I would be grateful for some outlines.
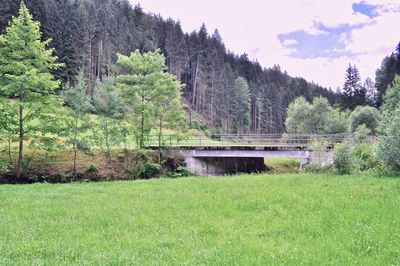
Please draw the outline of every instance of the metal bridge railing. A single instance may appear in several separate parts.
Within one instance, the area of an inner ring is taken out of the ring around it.
[[[213,135],[210,137],[201,136],[183,137],[179,136],[179,137],[171,135],[169,136],[163,136],[161,140],[161,146],[168,147],[202,147],[233,146],[303,146],[310,145],[317,141],[322,141],[326,143],[326,145],[340,143],[350,140],[355,140],[355,134],[344,134],[265,134],[261,135],[251,134],[229,134]],[[158,146],[158,137],[154,135],[150,135],[146,141],[146,146],[151,147]]]

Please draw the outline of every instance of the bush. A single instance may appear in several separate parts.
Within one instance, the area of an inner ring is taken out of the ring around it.
[[[358,126],[355,132],[355,141],[358,143],[363,143],[367,141],[369,136],[370,136],[372,132],[371,131],[365,124],[361,124],[363,125]]]
[[[363,144],[358,144],[354,149],[352,153],[352,162],[353,170],[360,172],[367,171],[378,168],[379,166],[379,162],[378,158],[374,152],[374,146],[370,144],[362,143]]]
[[[376,133],[379,121],[380,121],[380,117],[381,117],[379,112],[376,108],[368,106],[359,106],[350,114],[349,123],[350,123],[349,128],[352,133],[354,133],[359,126],[364,124],[372,133]]]
[[[150,162],[142,162],[137,165],[129,174],[134,179],[147,179],[154,178],[159,176],[161,172],[161,166],[157,164]]]
[[[344,144],[337,144],[334,149],[334,156],[333,163],[336,171],[340,174],[350,174],[351,172],[351,164],[352,166],[351,158],[351,154],[349,146],[350,145]]]
[[[6,172],[8,169],[8,161],[2,158],[0,158],[0,174]]]
[[[98,174],[99,172],[97,166],[94,164],[93,164],[89,165],[89,166],[85,172],[85,178],[86,178],[90,180],[95,181],[99,179],[99,175]]]
[[[381,125],[380,128],[379,143],[377,152],[379,158],[383,165],[387,166],[391,171],[396,172],[400,172],[400,109],[397,109],[390,117],[390,119],[384,119],[384,121]]]

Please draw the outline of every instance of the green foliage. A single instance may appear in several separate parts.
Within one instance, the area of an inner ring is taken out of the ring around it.
[[[368,106],[357,106],[351,113],[349,119],[349,129],[353,134],[359,126],[364,124],[372,133],[376,133],[377,132],[378,124],[381,118],[379,111],[376,108]]]
[[[318,134],[327,133],[331,134],[338,133],[342,133],[346,132],[348,116],[346,112],[342,112],[338,109],[333,109],[327,99],[322,97],[313,98],[313,103],[311,104],[303,97],[299,97],[289,104],[287,117],[285,122],[286,126],[286,131],[289,133],[312,134]]]
[[[310,119],[312,111],[312,107],[310,103],[303,97],[299,97],[289,104],[287,117],[285,122],[286,128],[287,133],[311,133],[312,129],[310,127]]]
[[[25,135],[30,133],[30,129],[27,124],[45,112],[54,103],[53,99],[49,96],[55,89],[59,87],[60,82],[55,80],[51,72],[59,68],[62,65],[56,63],[57,57],[52,55],[54,49],[46,49],[51,40],[41,41],[40,23],[33,20],[32,16],[23,1],[21,2],[18,17],[14,17],[7,28],[6,33],[0,36],[0,95],[16,98],[18,99],[19,114],[18,118],[19,152],[16,174],[17,178],[21,177],[22,166]]]
[[[351,155],[352,159],[351,158],[352,166],[353,170],[352,171],[353,173],[369,171],[370,170],[377,169],[379,166],[379,162],[378,158],[375,153],[375,148],[373,145],[365,143],[360,143],[362,144],[357,144],[354,148]]]
[[[335,168],[339,174],[350,174],[351,172],[352,161],[351,158],[351,151],[349,145],[345,143],[346,144],[339,144],[335,145],[333,163]]]
[[[87,94],[87,85],[82,72],[77,78],[76,84],[74,85],[67,83],[63,90],[62,95],[66,104],[69,105],[68,113],[65,119],[65,128],[63,133],[65,138],[66,138],[67,144],[71,145],[74,152],[73,165],[73,172],[76,176],[76,158],[78,150],[88,153],[90,151],[88,138],[85,134],[89,130],[91,125],[90,121],[89,112],[93,111],[93,107]]]
[[[122,74],[117,76],[118,85],[126,100],[126,102],[134,111],[133,125],[137,128],[135,136],[140,148],[144,147],[145,141],[148,137],[152,129],[157,129],[162,137],[162,129],[165,122],[169,122],[170,126],[177,126],[183,117],[183,113],[181,103],[181,95],[180,90],[181,86],[172,75],[166,73],[165,58],[159,50],[142,54],[137,50],[128,57],[118,53],[118,63],[123,69]]]
[[[161,174],[161,166],[158,164],[150,162],[142,162],[137,165],[136,166],[130,174],[134,179],[149,179],[157,177]]]
[[[400,108],[400,75],[397,75],[394,79],[393,84],[390,86],[388,88],[385,95],[383,97],[384,103],[383,101],[382,112],[384,117],[382,118],[385,120],[390,120],[391,116]]]
[[[361,78],[358,70],[355,64],[353,67],[350,63],[346,71],[346,77],[342,95],[342,106],[346,109],[350,109],[352,110],[358,106],[366,105],[367,101],[367,92],[365,87],[361,83]]]
[[[360,124],[355,131],[355,141],[358,143],[363,143],[367,142],[372,132],[365,124]]]
[[[325,127],[325,132],[323,133],[332,134],[338,134],[347,132],[349,123],[349,112],[347,111],[342,111],[338,108],[334,108],[329,117]]]
[[[384,103],[382,107],[382,119],[379,125],[379,140],[377,153],[380,160],[384,166],[388,168],[389,171],[400,172],[400,107],[399,103],[400,99],[400,76],[396,76],[395,81],[392,86],[389,87],[384,98]]]
[[[251,103],[249,88],[247,81],[244,78],[240,77],[236,79],[234,84],[233,99],[230,112],[232,117],[233,129],[233,133],[247,133],[250,127]]]
[[[9,167],[10,166],[8,161],[5,158],[1,157],[0,158],[0,180],[1,178],[1,174],[7,171]]]
[[[53,75],[49,72],[60,67],[62,65],[55,63],[58,57],[52,56],[54,49],[46,49],[51,40],[41,41],[40,23],[33,20],[32,16],[22,1],[18,17],[13,18],[4,35],[0,35],[0,75],[1,93],[8,96],[22,98],[21,102],[28,104],[42,100],[43,95],[47,95],[59,86],[60,82],[54,80]]]
[[[97,166],[94,164],[90,164],[86,171],[87,174],[97,174],[99,172]]]
[[[400,53],[399,55],[400,50],[398,50],[396,55],[393,53],[383,59],[381,67],[376,71],[376,86],[378,94],[377,101],[377,106],[381,106],[384,101],[384,97],[387,93],[387,90],[392,84],[395,79],[396,74],[400,74]]]
[[[100,120],[95,127],[99,130],[100,134],[95,134],[94,138],[96,142],[101,148],[105,146],[106,148],[104,152],[108,160],[110,170],[113,171],[112,160],[112,154],[111,149],[113,146],[117,146],[121,144],[123,140],[123,135],[119,134],[121,125],[121,119],[124,114],[124,105],[115,87],[115,79],[112,77],[105,77],[101,83],[98,83],[95,89],[94,101],[94,108],[96,113],[100,115]]]
[[[312,142],[311,146],[313,150],[313,164],[317,165],[320,168],[318,169],[323,169],[326,165],[327,167],[329,156],[327,150],[328,143],[326,141],[322,140],[316,140]]]
[[[378,155],[382,163],[390,169],[396,172],[400,172],[400,109],[397,109],[394,113],[390,115],[390,119],[384,118],[379,130],[380,134],[379,136]]]

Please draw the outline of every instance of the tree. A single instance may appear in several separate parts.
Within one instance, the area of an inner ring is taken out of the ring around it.
[[[400,76],[396,76],[392,86],[389,86],[384,97],[383,98],[384,100],[382,108],[382,118],[378,129],[379,133],[378,150],[377,152],[381,162],[392,170],[398,172],[400,171],[400,104]]]
[[[62,95],[66,104],[70,107],[68,111],[68,115],[66,119],[66,126],[65,133],[68,143],[72,145],[73,153],[73,175],[76,176],[76,171],[77,151],[80,150],[84,151],[88,151],[88,147],[87,142],[85,139],[84,134],[88,129],[90,125],[89,120],[88,112],[92,111],[93,107],[88,96],[86,94],[87,89],[87,85],[84,78],[84,74],[81,72],[77,78],[77,81],[75,85],[71,85],[68,82],[64,87]]]
[[[250,126],[251,118],[251,104],[249,88],[247,81],[244,78],[240,77],[236,79],[234,85],[233,98],[231,106],[231,114],[233,133],[244,133],[248,132]]]
[[[96,113],[100,115],[99,120],[100,118],[99,128],[101,133],[97,137],[100,141],[100,145],[102,148],[105,144],[106,150],[105,154],[108,161],[110,170],[113,171],[112,160],[111,146],[114,144],[119,144],[121,140],[118,127],[119,122],[118,120],[122,118],[124,114],[124,108],[123,103],[120,98],[115,88],[115,78],[110,76],[103,78],[103,81],[97,85],[95,90],[94,105]]]
[[[358,127],[364,124],[372,133],[376,133],[377,131],[378,124],[380,120],[380,115],[379,111],[375,108],[370,106],[357,106],[351,113],[349,119],[349,129],[353,134],[357,129]]]
[[[300,78],[291,77],[277,66],[270,69],[262,68],[258,62],[250,60],[247,55],[237,55],[225,48],[220,34],[216,30],[211,36],[204,25],[189,35],[183,32],[179,22],[157,16],[147,14],[138,6],[134,9],[127,0],[25,0],[26,4],[31,10],[35,19],[41,22],[43,29],[42,39],[52,38],[52,46],[65,66],[53,74],[65,84],[68,80],[74,83],[79,70],[84,71],[88,86],[88,94],[93,96],[96,82],[106,76],[118,73],[116,52],[127,55],[137,48],[142,53],[159,48],[165,57],[169,72],[175,75],[177,79],[186,85],[182,92],[190,114],[199,115],[204,123],[209,123],[215,132],[233,132],[230,110],[233,96],[234,83],[237,77],[244,77],[249,85],[251,121],[248,131],[260,133],[274,133],[283,131],[287,108],[290,102],[302,95],[309,101],[316,96],[327,98],[332,105],[340,101],[340,94]],[[0,32],[3,32],[11,15],[18,14],[18,1],[0,0]]]
[[[357,106],[366,104],[366,90],[361,84],[361,80],[358,69],[355,65],[353,67],[350,63],[346,70],[346,74],[345,83],[343,89],[343,96],[342,103],[344,107],[353,110]]]
[[[349,123],[349,111],[341,111],[340,108],[334,108],[332,111],[328,121],[327,121],[325,129],[325,133],[330,134],[338,134],[347,132]]]
[[[389,86],[383,98],[384,102],[381,109],[382,109],[383,117],[385,119],[389,119],[400,106],[400,75],[398,75],[394,78],[393,85]]]
[[[310,131],[313,133],[321,134],[326,132],[327,127],[332,113],[332,107],[326,98],[320,97],[316,97],[313,99],[312,106],[312,110],[310,114],[310,119],[309,123]]]
[[[396,55],[392,53],[391,55],[383,59],[381,67],[376,71],[376,77],[375,81],[377,90],[377,106],[379,107],[383,104],[384,100],[383,98],[388,88],[392,83],[396,74],[396,70],[397,60]],[[400,72],[397,73],[400,74]]]
[[[162,127],[162,121],[168,114],[162,106],[158,107],[159,104],[165,104],[168,99],[177,103],[180,85],[175,80],[172,75],[165,73],[166,68],[165,63],[165,58],[158,49],[154,52],[149,52],[142,55],[138,49],[128,57],[118,53],[118,64],[124,69],[124,73],[117,76],[118,85],[122,91],[129,104],[134,110],[135,117],[134,118],[138,129],[135,135],[140,148],[144,148],[146,139],[149,135],[152,129],[155,129],[155,124],[156,114],[158,114],[158,119],[161,119],[161,129]],[[180,111],[180,105],[175,107]],[[163,115],[159,112],[164,111]]]
[[[310,103],[303,97],[298,97],[291,103],[289,105],[287,112],[287,117],[285,122],[286,128],[287,133],[312,133],[309,126],[309,122],[311,115],[312,111],[312,107]]]
[[[18,130],[19,140],[19,152],[16,170],[16,178],[19,179],[21,175],[23,158],[23,152],[25,136],[25,126],[26,122],[33,119],[45,109],[50,94],[59,86],[60,82],[54,79],[51,71],[58,69],[61,65],[56,63],[57,57],[53,56],[53,49],[46,49],[51,40],[41,41],[40,23],[34,21],[25,4],[22,1],[20,8],[18,17],[13,18],[5,34],[0,36],[0,93],[10,97],[18,98],[19,104]]]
[[[368,77],[365,81],[363,86],[364,86],[366,92],[366,96],[367,104],[371,106],[377,106],[377,100],[378,102],[377,96],[377,92],[376,87],[373,81],[369,78]]]
[[[287,118],[285,123],[286,125],[286,131],[289,133],[312,134],[335,133],[344,133],[348,124],[342,125],[348,120],[342,119],[346,117],[346,115],[336,109],[334,110],[326,98],[320,97],[313,98],[313,103],[311,104],[303,97],[299,97],[289,104]]]

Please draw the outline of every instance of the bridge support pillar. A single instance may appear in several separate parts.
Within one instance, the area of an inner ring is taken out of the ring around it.
[[[264,162],[264,158],[233,157],[186,157],[185,162],[188,170],[194,174],[202,176],[217,175],[224,175],[240,173],[248,173],[263,172],[267,171],[267,167],[266,167]]]

